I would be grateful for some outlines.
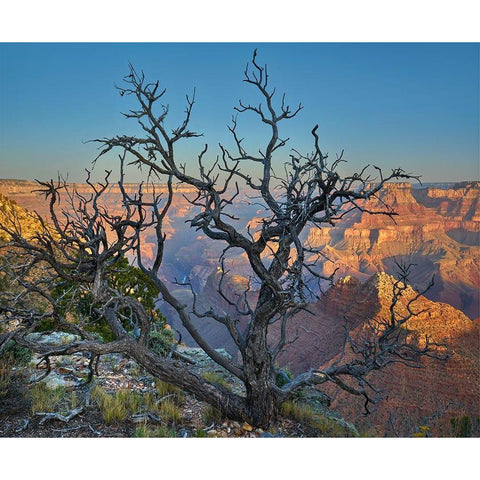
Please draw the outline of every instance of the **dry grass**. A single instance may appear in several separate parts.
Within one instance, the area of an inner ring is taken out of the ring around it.
[[[209,426],[212,422],[216,424],[221,423],[224,419],[224,417],[220,411],[216,408],[208,404],[203,407],[202,412],[202,419],[205,425]]]
[[[181,410],[173,401],[168,400],[161,402],[159,412],[161,417],[164,421],[173,423],[177,424],[183,422],[184,418]]]
[[[214,372],[204,372],[203,374],[202,372],[202,377],[208,382],[213,384],[217,384],[223,387],[228,390],[231,390],[231,387],[224,379],[221,374]]]
[[[0,398],[6,396],[8,392],[10,383],[13,376],[12,368],[8,361],[2,359],[0,362]]]
[[[144,424],[136,428],[133,434],[133,438],[172,438],[176,437],[175,429],[165,426],[161,426],[152,428]]]
[[[293,401],[286,401],[281,406],[281,412],[284,416],[295,420],[301,423],[309,426],[317,430],[320,435],[328,437],[343,437],[348,436],[347,430],[334,420],[325,416],[315,412],[313,408],[306,404]]]
[[[184,393],[182,389],[165,382],[155,378],[155,386],[157,393],[160,397],[165,397],[170,396],[169,398],[173,399],[173,400],[178,406],[184,402]]]
[[[293,419],[303,423],[311,424],[314,420],[315,413],[312,408],[304,404],[299,403],[291,401],[285,401],[281,406],[281,413],[285,416]]]
[[[122,389],[112,394],[105,392],[101,387],[97,386],[92,390],[91,399],[97,403],[101,412],[103,418],[106,423],[110,424],[123,421],[129,416],[141,412],[149,412],[159,416],[165,421],[171,423],[179,423],[184,420],[181,410],[178,405],[183,399],[183,391],[162,382],[159,389],[164,399],[157,400],[157,396],[151,392],[144,394],[137,393],[126,389]]]
[[[76,408],[78,403],[78,399],[74,392],[67,392],[63,386],[59,386],[54,388],[49,388],[45,383],[41,382],[34,385],[28,392],[28,396],[31,401],[31,405],[30,409],[33,414],[40,412],[50,412],[65,413],[70,410]]]
[[[144,407],[147,412],[156,413],[160,412],[159,411],[159,405],[156,396],[151,392],[147,392],[149,393],[143,394],[143,399],[142,397]]]
[[[97,386],[92,390],[91,399],[97,403],[100,409],[103,418],[106,423],[110,424],[123,421],[130,415],[137,413],[142,405],[142,400],[140,395],[127,389],[122,389],[113,394],[107,394],[101,387]]]

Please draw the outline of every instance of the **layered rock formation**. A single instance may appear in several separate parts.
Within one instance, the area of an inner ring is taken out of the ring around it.
[[[378,436],[385,435],[412,435],[419,426],[427,425],[432,435],[451,436],[450,418],[467,415],[474,420],[480,414],[480,322],[471,320],[461,312],[448,304],[433,302],[421,296],[415,305],[415,311],[426,311],[408,322],[409,329],[419,335],[420,341],[426,335],[434,341],[443,342],[452,357],[446,362],[426,357],[422,359],[421,368],[410,368],[402,364],[394,364],[370,375],[369,381],[383,392],[383,399],[374,408],[372,414],[365,416],[364,399],[345,392],[333,386],[321,387],[332,399],[332,407],[340,411],[345,418],[372,435]],[[279,361],[297,373],[315,365],[324,367],[337,360],[343,349],[346,329],[354,339],[365,333],[367,322],[388,318],[392,295],[393,278],[386,274],[376,274],[363,283],[351,277],[343,279],[328,291],[326,296],[310,308],[314,315],[304,314],[298,315],[291,321],[290,336],[298,335],[298,340],[285,349]],[[343,362],[355,358],[347,345]],[[411,288],[405,298],[412,298],[415,293]],[[271,331],[272,340],[278,339],[278,332]]]
[[[415,264],[410,282],[415,286],[423,287],[435,274],[435,286],[427,293],[430,299],[448,303],[460,309],[471,318],[480,317],[480,248],[479,244],[480,214],[480,185],[477,181],[440,187],[436,186],[414,188],[408,183],[387,184],[378,199],[369,201],[364,208],[373,211],[383,209],[385,204],[390,205],[398,214],[392,219],[383,215],[371,215],[357,211],[351,213],[334,227],[312,228],[307,232],[309,242],[313,245],[323,247],[323,252],[331,261],[322,261],[323,273],[330,274],[338,267],[338,277],[352,275],[364,280],[376,272],[396,273],[396,260]],[[205,286],[208,278],[219,266],[218,259],[225,245],[221,242],[212,242],[199,232],[192,230],[186,221],[195,214],[185,197],[193,193],[190,186],[177,187],[173,204],[165,220],[164,230],[169,240],[166,244],[162,275],[165,280],[189,278],[199,293]],[[15,180],[0,180],[0,191],[16,201],[20,206],[47,215],[47,204],[31,191],[39,188],[35,182]],[[254,230],[263,211],[245,201],[240,201],[235,207],[235,214],[240,217],[239,226],[249,225]],[[231,251],[227,259],[228,267],[233,273],[247,277],[252,274],[246,258],[240,251]],[[104,204],[113,213],[121,213],[121,196],[117,185],[111,185],[104,196]],[[156,247],[153,232],[147,232],[144,244],[144,259],[153,258]],[[75,184],[78,191],[85,193],[89,190],[85,184]],[[133,194],[139,186],[127,183],[126,189]],[[165,188],[157,184],[157,194]]]
[[[476,182],[457,184],[448,189],[430,188],[414,188],[408,183],[388,184],[378,199],[367,202],[365,208],[371,211],[378,211],[386,204],[391,206],[397,214],[393,219],[382,215],[371,215],[357,211],[348,216],[335,227],[310,230],[308,239],[314,246],[324,246],[324,252],[331,261],[324,264],[324,273],[329,274],[337,267],[339,276],[352,275],[364,279],[376,272],[384,271],[394,275],[397,261],[416,264],[409,282],[421,288],[435,274],[435,285],[427,294],[432,300],[446,302],[462,310],[471,318],[477,318],[480,314],[480,263],[479,229],[480,223],[480,184]]]
[[[30,238],[42,227],[37,217],[30,212],[21,207],[14,201],[0,193],[0,225],[9,230],[20,233],[20,231],[25,238]],[[9,240],[10,236],[6,231],[0,228],[0,242]]]

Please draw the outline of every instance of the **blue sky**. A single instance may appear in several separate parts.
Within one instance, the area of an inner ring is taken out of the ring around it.
[[[294,107],[300,102],[305,106],[297,118],[282,124],[281,136],[290,137],[289,146],[308,153],[312,147],[311,129],[318,122],[322,147],[332,156],[344,149],[349,169],[354,170],[369,162],[388,169],[399,166],[422,175],[425,181],[458,181],[479,178],[479,44],[452,44],[270,43],[188,43],[126,44],[62,43],[2,43],[0,49],[0,178],[50,178],[58,172],[69,175],[70,180],[81,181],[97,151],[95,145],[83,141],[98,137],[137,132],[134,124],[119,114],[135,106],[130,98],[120,97],[114,87],[127,72],[129,62],[168,90],[165,99],[171,110],[169,125],[174,127],[182,117],[186,94],[196,88],[197,100],[192,119],[192,129],[204,133],[204,138],[190,142],[179,149],[179,160],[193,163],[204,142],[209,144],[212,159],[216,154],[218,143],[232,144],[226,126],[239,99],[253,103],[260,100],[255,91],[242,81],[245,66],[255,47],[259,52],[259,62],[268,64],[271,82],[278,92],[286,92],[287,101]],[[252,115],[239,116],[239,130],[254,150],[265,145],[268,132]],[[279,163],[289,155],[286,148],[279,158]],[[137,181],[141,177],[135,174],[129,179]],[[102,166],[110,168],[112,164],[107,160]]]

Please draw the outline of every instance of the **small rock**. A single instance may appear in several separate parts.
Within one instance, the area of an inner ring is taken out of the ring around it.
[[[49,334],[41,333],[35,333],[31,333],[26,336],[27,340],[42,344],[50,344],[63,345],[74,342],[80,340],[80,336],[64,332],[53,332]]]
[[[74,370],[73,369],[61,366],[57,368],[57,372],[61,374],[73,374],[74,372]]]
[[[253,431],[253,427],[246,422],[245,422],[242,427],[242,429],[249,432]]]
[[[46,384],[49,388],[54,389],[58,387],[64,387],[66,388],[75,386],[77,382],[72,380],[67,379],[58,374],[52,371],[48,376],[43,379],[42,378],[42,382]]]
[[[214,429],[207,431],[207,435],[211,436],[212,435],[216,435],[217,433],[218,432]]]

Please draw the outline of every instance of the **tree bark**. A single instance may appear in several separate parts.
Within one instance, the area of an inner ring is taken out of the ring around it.
[[[246,396],[246,412],[252,424],[263,428],[268,428],[273,420],[277,417],[278,411],[278,403],[272,387],[273,376],[271,355],[270,355],[267,343],[267,331],[265,321],[255,323],[247,341],[246,347],[243,353],[243,361],[245,378]]]

